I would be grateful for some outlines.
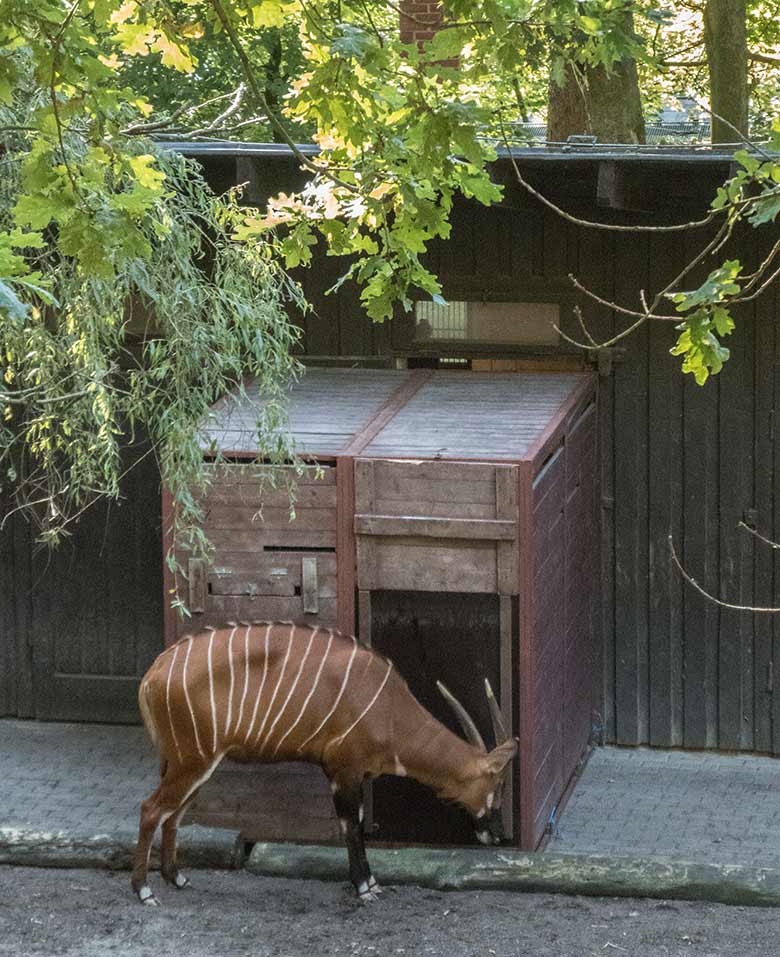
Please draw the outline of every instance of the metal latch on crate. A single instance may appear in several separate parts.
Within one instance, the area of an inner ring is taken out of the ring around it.
[[[314,557],[304,557],[302,560],[302,587],[303,609],[304,614],[317,614],[319,611],[319,598],[317,564],[317,559]]]

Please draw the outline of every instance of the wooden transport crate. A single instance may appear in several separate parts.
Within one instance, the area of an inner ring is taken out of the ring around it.
[[[595,601],[597,588],[595,382],[587,374],[310,369],[291,391],[291,426],[297,449],[314,463],[300,480],[293,522],[282,490],[263,489],[244,459],[253,453],[251,412],[229,403],[219,407],[211,438],[233,462],[218,467],[206,503],[206,530],[217,551],[210,568],[191,561],[185,587],[193,621],[168,620],[168,641],[188,629],[230,620],[287,619],[320,623],[352,631],[395,659],[416,694],[439,718],[452,726],[452,718],[434,689],[437,678],[445,681],[491,739],[482,678],[489,677],[500,699],[505,722],[520,739],[520,752],[505,804],[505,824],[514,844],[529,849],[540,845],[589,740],[598,684]],[[199,796],[192,817],[205,823],[239,825],[248,839],[339,840],[325,779],[318,769],[280,765],[255,768],[225,767]],[[451,844],[471,840],[464,817],[427,797],[411,783],[392,778],[375,783],[367,827],[375,838]]]

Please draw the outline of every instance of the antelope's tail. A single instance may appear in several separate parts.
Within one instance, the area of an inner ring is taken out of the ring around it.
[[[139,708],[144,726],[152,742],[159,751],[160,747],[159,735],[156,728],[152,715],[149,697],[150,693],[150,683],[148,679],[144,679],[139,688],[138,696]]]

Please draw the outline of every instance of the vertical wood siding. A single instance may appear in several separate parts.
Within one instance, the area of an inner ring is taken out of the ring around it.
[[[686,568],[710,592],[734,603],[779,605],[780,556],[736,526],[747,515],[768,538],[780,538],[780,444],[772,431],[780,401],[780,342],[778,293],[771,291],[738,312],[738,327],[728,343],[732,354],[722,373],[701,387],[680,372],[680,360],[669,353],[677,335],[672,322],[656,322],[620,343],[626,352],[614,362],[612,374],[600,378],[598,436],[601,538],[601,598],[599,622],[603,660],[601,707],[605,741],[619,744],[780,752],[780,642],[780,618],[720,610],[686,585],[669,562],[668,536],[671,532]],[[562,301],[565,329],[574,336],[581,332],[564,305],[571,296],[568,273],[573,272],[597,294],[638,308],[640,289],[653,293],[675,275],[701,244],[701,234],[630,237],[577,228],[525,201],[509,210],[457,209],[451,241],[433,246],[430,262],[443,278],[445,296],[457,300]],[[777,230],[745,230],[725,253],[742,259],[748,271],[776,238]],[[596,302],[580,299],[589,328],[602,339],[626,327],[628,320]],[[413,323],[401,315],[389,325],[394,353],[414,356]],[[568,209],[592,219],[637,220],[633,214],[610,213],[580,199],[560,202]],[[702,214],[695,206],[661,209],[659,220],[676,221]],[[391,361],[389,344],[363,339],[360,348]],[[711,261],[685,282],[690,287],[718,263]]]

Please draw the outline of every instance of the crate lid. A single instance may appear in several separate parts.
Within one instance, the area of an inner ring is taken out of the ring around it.
[[[375,457],[522,461],[530,455],[571,398],[592,378],[588,374],[556,372],[498,373],[455,371],[310,368],[290,387],[289,424],[296,452],[324,457],[346,454]],[[248,400],[224,399],[212,408],[213,420],[204,433],[203,449],[215,444],[225,455],[251,455],[257,448],[255,426],[261,399],[255,387],[247,387]]]
[[[289,391],[289,425],[296,453],[334,456],[348,448],[354,437],[359,434],[384,406],[390,397],[410,374],[403,370],[322,368],[308,368],[300,378],[291,384]],[[201,444],[205,451],[213,445],[226,455],[252,455],[257,449],[256,425],[262,400],[256,384],[250,383],[246,388],[248,399],[238,401],[235,396],[226,397],[212,407],[212,419],[203,433]]]
[[[458,371],[438,371],[430,377],[363,450],[362,455],[377,457],[411,457],[453,459],[524,460],[556,419],[561,409],[590,376],[576,373],[501,373]]]

